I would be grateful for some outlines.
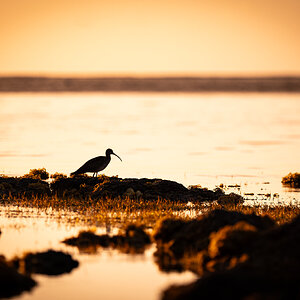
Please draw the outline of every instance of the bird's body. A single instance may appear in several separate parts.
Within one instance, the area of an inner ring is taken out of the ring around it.
[[[93,173],[93,177],[99,173],[97,172],[104,170],[107,166],[111,160],[111,154],[115,155],[116,156],[122,161],[120,157],[113,152],[113,150],[109,149],[107,149],[106,152],[106,156],[100,156],[93,158],[89,160],[84,164],[76,171],[72,173],[71,174],[71,175],[75,175],[82,174],[88,172],[89,172]]]

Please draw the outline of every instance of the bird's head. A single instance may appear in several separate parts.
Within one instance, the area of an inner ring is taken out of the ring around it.
[[[118,155],[114,153],[112,149],[110,149],[110,148],[106,150],[106,156],[114,155],[117,156],[122,162],[122,160]]]

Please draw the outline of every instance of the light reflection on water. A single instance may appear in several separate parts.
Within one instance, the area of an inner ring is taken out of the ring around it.
[[[50,173],[61,172],[68,174],[76,169],[89,158],[104,154],[105,149],[111,147],[124,161],[113,160],[105,171],[106,175],[118,175],[122,177],[140,177],[172,179],[186,185],[197,184],[211,188],[220,184],[252,184],[255,193],[259,193],[263,182],[268,181],[271,193],[288,196],[280,183],[282,176],[300,170],[300,94],[245,94],[233,93],[199,94],[93,93],[81,94],[0,94],[0,174],[21,175],[28,172],[32,168],[46,167]],[[297,192],[287,197],[299,197]]]
[[[89,158],[104,154],[105,149],[111,147],[124,161],[113,160],[105,172],[109,176],[117,174],[121,177],[140,177],[172,179],[185,185],[199,184],[211,188],[222,183],[226,186],[226,191],[239,193],[251,201],[269,204],[283,201],[289,203],[300,200],[299,191],[282,187],[280,181],[282,176],[300,170],[300,94],[145,94],[82,93],[78,94],[0,94],[0,172],[9,175],[22,175],[32,168],[46,167],[50,173],[61,172],[68,174],[76,169]],[[83,299],[87,293],[90,299],[158,299],[160,292],[171,284],[190,281],[195,277],[191,273],[181,274],[164,274],[159,271],[152,258],[153,247],[143,255],[134,257],[108,250],[100,250],[94,255],[86,255],[59,242],[89,227],[69,220],[73,214],[61,211],[58,216],[56,212],[31,209],[24,211],[17,208],[1,206],[0,217],[2,234],[0,238],[0,253],[10,258],[15,255],[20,255],[25,251],[42,251],[50,248],[67,251],[80,261],[80,266],[70,274],[52,278],[39,275],[35,277],[40,285],[31,293],[26,293],[17,299]],[[97,227],[98,233],[105,233],[109,228]],[[117,229],[113,227],[109,233],[114,233]],[[227,187],[236,184],[240,187]],[[193,214],[192,210],[185,213]]]
[[[0,254],[5,255],[8,260],[15,256],[20,256],[25,252],[44,251],[50,249],[68,252],[81,264],[69,274],[53,277],[38,275],[32,276],[38,281],[38,286],[29,293],[25,292],[17,299],[42,299],[46,300],[53,299],[159,299],[161,292],[172,284],[191,282],[196,276],[189,272],[181,273],[164,273],[160,271],[154,262],[153,255],[156,247],[152,246],[142,255],[129,255],[120,253],[116,250],[108,250],[100,248],[90,256],[73,247],[65,245],[61,241],[72,236],[77,235],[80,230],[87,230],[89,226],[70,223],[61,217],[61,213],[48,210],[44,211],[33,208],[19,208],[15,206],[1,206],[0,215],[0,221],[2,233],[0,237]],[[97,228],[97,233],[104,233],[108,231],[104,228]],[[118,229],[112,229],[111,233],[115,233]]]

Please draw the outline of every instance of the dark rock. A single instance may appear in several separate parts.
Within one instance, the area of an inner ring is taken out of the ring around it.
[[[231,193],[227,195],[224,194],[219,197],[217,201],[217,203],[221,205],[221,206],[225,205],[226,207],[233,206],[235,207],[236,206],[240,204],[244,203],[244,201],[243,197],[239,195],[234,193]]]
[[[150,238],[146,232],[144,231],[142,227],[134,225],[128,225],[125,230],[124,234],[115,235],[111,237],[107,235],[97,235],[92,232],[83,232],[79,233],[78,237],[75,237],[64,240],[63,242],[69,245],[76,246],[83,251],[91,250],[91,247],[96,246],[94,247],[100,246],[105,248],[110,247],[118,250],[124,253],[132,253],[130,254],[143,253],[145,250],[146,246],[151,243]],[[96,249],[93,248],[94,251],[89,251],[90,253],[94,253]]]
[[[237,255],[241,254],[246,247],[248,247],[250,241],[255,239],[257,235],[257,228],[244,221],[240,221],[232,225],[226,225],[216,232],[212,232],[210,235],[210,240],[208,248],[208,254],[211,259],[228,255]]]
[[[90,199],[93,200],[109,198],[126,198],[141,199],[149,201],[156,200],[160,198],[175,201],[181,201],[185,202],[192,201],[213,201],[218,199],[225,194],[220,188],[213,191],[203,188],[195,187],[187,188],[177,182],[159,179],[132,179],[128,178],[124,179],[116,177],[109,177],[104,175],[97,177],[90,177],[85,175],[79,176],[67,177],[63,174],[56,173],[51,177],[54,179],[50,185],[46,182],[38,178],[45,178],[46,175],[40,173],[45,169],[33,169],[32,174],[28,174],[18,178],[10,177],[0,177],[0,196],[3,199],[11,197],[19,197],[44,196],[53,195],[64,198]]]
[[[80,232],[77,238],[73,238],[67,239],[63,242],[69,245],[79,246],[83,246],[96,245],[94,244],[100,245],[104,247],[107,247],[109,244],[109,236],[107,235],[97,235],[90,231],[85,231],[87,232]]]
[[[211,234],[205,263],[201,262],[209,272],[204,274],[202,278],[188,285],[171,287],[164,292],[162,299],[166,300],[193,299],[254,299],[258,300],[263,299],[299,299],[300,293],[300,288],[299,284],[300,276],[300,261],[299,257],[300,249],[300,215],[293,222],[279,226],[275,226],[261,230],[253,227],[249,223],[241,222],[221,228],[218,232]],[[194,263],[197,262],[194,256]]]
[[[47,196],[51,194],[51,192],[48,183],[43,181],[39,179],[10,177],[0,177],[0,197],[3,199],[13,196],[14,197],[20,197],[24,196],[28,197],[35,196]]]
[[[77,197],[81,198],[84,197],[89,197],[91,194],[93,190],[96,185],[103,182],[103,179],[101,178],[82,176],[77,176],[79,177],[67,178],[61,177],[57,177],[50,185],[51,189],[53,193],[54,194],[60,197],[74,198]]]
[[[17,258],[12,260],[12,264],[21,271],[26,274],[36,273],[50,275],[58,275],[71,272],[74,268],[78,267],[79,263],[71,257],[71,255],[58,251],[49,250],[45,252],[33,253],[26,254],[23,258]]]
[[[167,219],[163,220],[154,231],[153,236],[158,245],[158,250],[163,249],[164,252],[167,249],[177,260],[185,255],[193,255],[207,248],[209,244],[210,233],[217,231],[227,225],[233,225],[240,221],[244,221],[258,229],[266,229],[272,227],[274,224],[270,218],[266,217],[259,217],[253,214],[251,215],[246,215],[238,212],[221,210],[215,210],[210,213],[198,219],[186,221],[181,220]]]
[[[162,300],[187,300],[210,299],[215,300],[219,299],[238,300],[274,300],[299,299],[299,291],[298,282],[294,281],[289,283],[270,279],[271,278],[258,276],[256,273],[239,271],[238,275],[231,271],[224,273],[218,273],[198,280],[190,284],[179,286],[172,286],[163,292]]]
[[[285,185],[296,188],[300,188],[300,173],[289,173],[289,174],[283,177],[281,182],[282,182],[283,185]]]
[[[11,297],[20,294],[24,291],[28,291],[33,288],[36,284],[36,282],[28,276],[23,275],[17,272],[15,268],[11,267],[6,261],[4,257],[1,256],[0,259],[0,298],[9,297]]]
[[[196,188],[188,189],[181,184],[173,181],[158,179],[124,179],[116,177],[108,177],[104,175],[96,178],[81,176],[70,178],[57,178],[51,185],[51,190],[59,196],[74,197],[92,197],[93,199],[110,197],[108,198],[130,197],[137,198],[141,197],[146,200],[156,200],[159,198],[168,199],[176,201],[181,201],[198,200],[202,201],[219,199],[218,198],[224,193],[219,189],[215,191],[210,191],[206,189]]]

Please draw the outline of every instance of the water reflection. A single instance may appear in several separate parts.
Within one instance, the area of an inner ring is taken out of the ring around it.
[[[88,248],[95,251],[85,251],[64,245],[61,241],[83,230],[89,230],[89,226],[76,223],[70,223],[64,218],[64,214],[73,214],[69,212],[56,212],[50,209],[44,210],[32,208],[24,208],[9,206],[1,206],[0,217],[2,234],[0,238],[1,254],[5,255],[8,260],[16,256],[21,257],[24,252],[36,252],[51,249],[71,254],[73,258],[79,261],[80,265],[69,274],[62,275],[56,278],[50,278],[44,275],[33,275],[34,279],[38,282],[38,286],[29,293],[25,291],[18,299],[79,299],[87,298],[92,299],[159,299],[161,292],[172,284],[185,284],[197,278],[190,271],[183,274],[166,274],[159,271],[153,260],[154,245],[147,249],[143,254],[129,255],[110,248]],[[111,233],[116,234],[118,228],[97,227],[97,233],[102,234]]]
[[[2,142],[0,148],[0,172],[9,175],[23,175],[31,169],[44,167],[51,173],[59,172],[69,174],[81,162],[102,154],[109,147],[115,150],[125,160],[122,165],[113,161],[105,171],[105,175],[118,175],[124,178],[142,177],[171,179],[186,185],[198,184],[212,188],[219,184],[254,183],[253,178],[272,182],[273,193],[285,194],[280,182],[281,178],[290,172],[297,172],[300,168],[299,152],[300,144],[299,132],[300,94],[229,94],[148,94],[106,93],[70,94],[0,94],[0,129]],[[239,177],[239,173],[249,175],[248,177]],[[222,177],[223,173],[229,177]]]

